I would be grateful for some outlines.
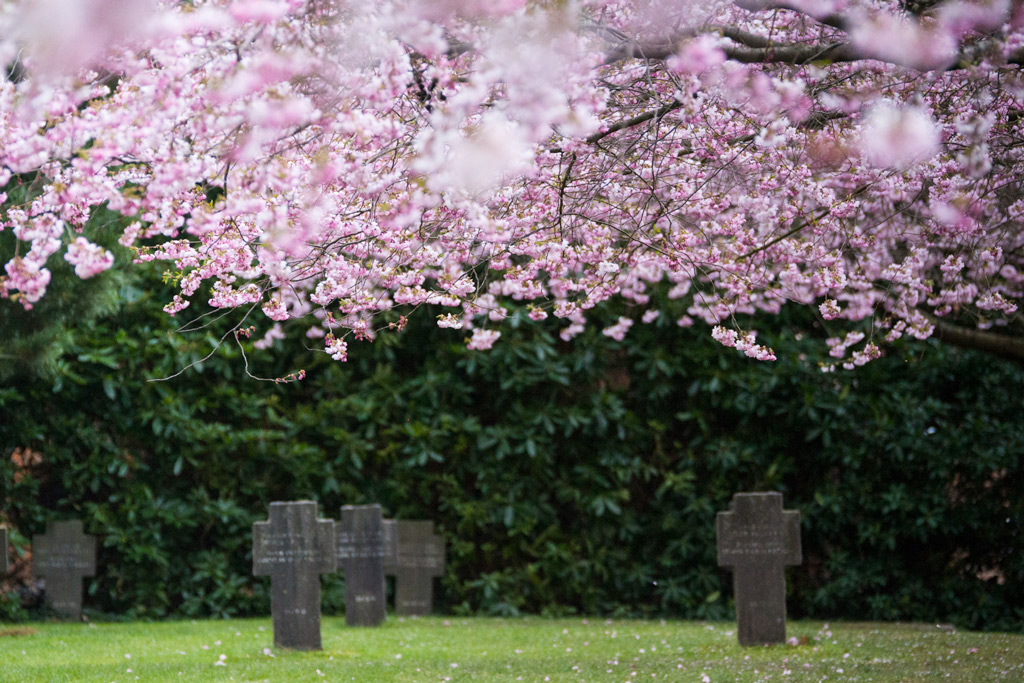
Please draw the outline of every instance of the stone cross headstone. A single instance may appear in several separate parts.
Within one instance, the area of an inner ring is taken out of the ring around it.
[[[82,578],[96,575],[96,537],[84,534],[82,520],[68,520],[47,523],[46,533],[33,539],[32,557],[34,574],[45,579],[45,603],[58,614],[67,618],[77,619],[81,617],[83,589]]]
[[[376,626],[383,622],[386,616],[386,599],[384,565],[388,550],[380,504],[341,507],[340,522],[336,525],[337,535],[337,565],[345,574],[345,609],[346,623],[351,626]]]
[[[6,526],[0,526],[0,576],[7,574],[9,564],[8,545],[8,531]]]
[[[395,605],[397,614],[409,616],[430,614],[433,602],[433,579],[444,575],[445,559],[445,547],[443,538],[434,533],[434,522],[427,520],[396,520],[397,556],[394,563],[386,566],[385,572],[396,577],[396,588]]]
[[[785,566],[801,564],[800,511],[783,511],[783,495],[777,492],[735,494],[727,512],[718,512],[716,518],[718,564],[732,569],[739,643],[743,646],[785,642],[786,597]]]
[[[271,577],[271,606],[275,646],[300,650],[317,650],[322,649],[320,627],[321,603],[320,574],[335,572],[336,566],[336,547],[335,526],[333,520],[317,518],[317,503],[313,501],[271,502],[268,522],[253,523],[253,575]]]

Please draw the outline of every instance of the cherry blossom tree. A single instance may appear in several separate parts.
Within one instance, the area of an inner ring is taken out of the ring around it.
[[[616,338],[662,314],[650,305],[651,287],[665,282],[687,308],[678,325],[707,324],[716,340],[762,360],[775,356],[738,322],[792,304],[813,306],[845,334],[828,341],[834,364],[851,367],[870,361],[899,336],[932,337],[1024,359],[1018,303],[1024,286],[1024,164],[1024,7],[1001,0],[959,0],[910,6],[887,0],[550,0],[167,0],[42,0],[5,4],[0,17],[0,62],[10,65],[0,89],[0,228],[16,237],[0,278],[1,295],[28,309],[46,294],[49,258],[65,258],[84,279],[112,266],[114,258],[85,227],[99,206],[129,218],[120,241],[138,262],[165,261],[180,290],[165,310],[180,315],[198,297],[217,308],[237,309],[237,330],[254,331],[262,344],[298,330],[340,361],[351,343],[403,325],[381,313],[431,304],[445,308],[437,324],[461,330],[471,349],[494,345],[511,302],[528,306],[531,319],[562,318],[565,340],[583,331],[590,308],[617,295],[638,310],[602,332]]]

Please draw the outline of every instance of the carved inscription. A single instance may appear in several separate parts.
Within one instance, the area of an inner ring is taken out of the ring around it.
[[[720,545],[724,552],[732,556],[749,556],[753,557],[786,555],[789,551],[786,544],[786,534],[779,528],[761,524],[755,524],[748,527],[732,528],[730,536],[722,541]]]
[[[36,561],[36,567],[37,571],[68,569],[87,571],[91,571],[93,563],[90,559],[84,557],[77,551],[60,553]]]
[[[314,563],[317,559],[316,549],[311,548],[305,549],[288,548],[288,544],[295,541],[290,537],[269,537],[262,540],[260,553],[254,560],[260,566],[272,567],[278,565],[293,565],[303,563]]]
[[[415,543],[400,546],[398,560],[398,566],[405,569],[417,569],[440,570],[444,568],[445,562],[444,547],[439,544],[431,544]]]
[[[373,533],[350,533],[343,531],[339,532],[337,554],[338,560],[383,558],[387,555],[383,530]]]

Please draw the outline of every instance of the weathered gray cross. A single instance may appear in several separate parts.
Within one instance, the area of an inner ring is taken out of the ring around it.
[[[45,603],[60,615],[68,618],[77,619],[81,617],[83,589],[82,578],[96,575],[96,537],[84,534],[82,520],[68,520],[47,523],[46,533],[33,539],[33,568],[35,575],[45,578]]]
[[[322,648],[320,629],[321,601],[320,574],[331,573],[336,570],[335,529],[333,520],[317,518],[317,503],[313,501],[271,502],[268,521],[253,523],[253,575],[258,576],[270,576],[272,585],[271,606],[275,646],[303,650],[318,650]]]
[[[402,615],[428,615],[432,609],[433,599],[433,579],[444,575],[445,561],[445,547],[443,538],[434,533],[434,523],[429,520],[397,520],[396,525],[398,547],[397,558],[394,564],[385,567],[386,573],[396,576],[396,594],[395,599],[396,613]]]
[[[718,512],[716,519],[718,565],[732,568],[739,644],[744,645],[758,645],[785,641],[786,597],[785,567],[802,563],[799,511],[783,511],[783,494],[775,492],[762,493],[741,493],[734,495],[729,512]]]

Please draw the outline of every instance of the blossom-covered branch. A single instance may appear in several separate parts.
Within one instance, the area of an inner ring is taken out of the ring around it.
[[[287,333],[304,333],[341,361],[355,341],[388,331],[382,312],[432,303],[447,308],[437,323],[461,330],[470,348],[490,348],[513,301],[529,305],[531,318],[562,318],[566,340],[584,330],[589,309],[618,296],[637,310],[603,332],[620,339],[635,321],[655,320],[649,289],[662,281],[687,308],[677,324],[707,323],[718,340],[763,360],[774,355],[737,321],[778,311],[786,302],[814,306],[839,334],[829,345],[835,363],[851,367],[877,357],[881,346],[902,336],[929,337],[939,321],[1016,334],[1024,285],[1023,177],[1024,121],[1024,11],[1001,0],[949,0],[915,16],[893,0],[794,0],[785,3],[586,0],[552,5],[521,0],[350,1],[342,0],[46,0],[5,5],[0,14],[0,56],[11,76],[0,85],[0,228],[15,236],[0,279],[1,295],[27,308],[44,296],[51,277],[48,260],[62,256],[85,278],[112,266],[112,255],[86,227],[91,212],[103,206],[130,219],[120,241],[139,261],[166,260],[181,291],[165,308],[175,316],[199,296],[217,308],[261,309],[258,348]]]

